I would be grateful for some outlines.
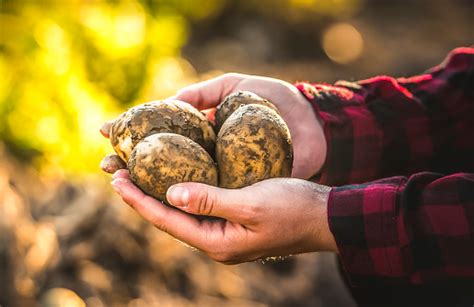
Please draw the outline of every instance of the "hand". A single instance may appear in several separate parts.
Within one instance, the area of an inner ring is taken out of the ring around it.
[[[172,186],[168,191],[167,198],[173,207],[166,206],[152,197],[147,196],[139,189],[131,183],[126,170],[120,170],[114,174],[113,186],[123,199],[142,216],[161,230],[186,243],[204,252],[214,260],[228,264],[234,264],[272,256],[279,256],[316,251],[337,251],[335,241],[328,227],[327,210],[327,202],[330,188],[299,179],[285,178],[269,179],[241,189],[223,189],[198,183],[183,183]],[[196,215],[203,215],[217,217],[222,219],[200,219]]]
[[[230,73],[207,81],[191,85],[180,90],[172,99],[178,99],[189,103],[201,110],[215,108],[227,95],[240,90],[251,91],[274,103],[288,126],[293,140],[294,158],[292,177],[307,179],[319,172],[325,160],[327,148],[321,121],[316,115],[306,98],[291,84],[277,79],[240,74]],[[108,130],[110,126],[106,124],[102,130],[103,135],[108,137]]]

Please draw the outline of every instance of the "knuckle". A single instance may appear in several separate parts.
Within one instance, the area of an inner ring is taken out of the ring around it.
[[[204,190],[198,194],[196,206],[197,213],[203,215],[211,215],[214,209],[216,202],[216,198],[214,194],[208,191]]]
[[[240,211],[241,209],[240,215],[244,222],[249,223],[253,223],[259,221],[261,216],[262,216],[262,206],[258,204],[254,204],[253,203],[249,204],[244,205],[246,206],[241,206]]]
[[[123,195],[121,195],[123,201],[127,204],[133,208],[135,208],[136,202],[134,198],[129,195],[125,194]]]
[[[142,216],[157,228],[162,231],[169,233],[169,226],[167,223],[168,219],[169,221],[168,214],[169,213],[165,213],[161,214],[149,214]]]
[[[159,223],[155,223],[154,226],[159,230],[168,234],[169,234],[169,230],[168,227],[163,224]]]
[[[242,78],[242,74],[234,72],[229,72],[231,73],[224,73],[226,74],[222,75],[222,78],[227,80],[230,81],[240,79]]]
[[[229,72],[231,73],[226,73],[222,75],[222,78],[227,79],[232,79],[236,77],[236,73],[234,72]]]
[[[149,218],[149,222],[153,225],[158,229],[164,232],[168,233],[169,231],[168,226],[164,223],[162,219],[161,219],[156,216],[154,216]]]
[[[261,214],[262,210],[262,206],[261,206],[258,204],[253,204],[253,203],[246,206],[246,215],[253,218],[253,217],[257,217]]]

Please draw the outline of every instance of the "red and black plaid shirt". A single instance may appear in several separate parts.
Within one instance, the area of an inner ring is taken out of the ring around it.
[[[467,303],[474,305],[474,189],[474,48],[459,48],[452,51],[443,63],[421,75],[409,78],[396,78],[381,76],[355,83],[339,82],[333,85],[298,83],[297,87],[308,98],[323,121],[328,150],[327,159],[319,178],[321,184],[336,186],[330,194],[328,210],[329,224],[337,244],[341,263],[352,288],[366,296],[383,297],[388,301],[407,296],[412,298],[419,294],[435,297],[442,292],[453,291]]]

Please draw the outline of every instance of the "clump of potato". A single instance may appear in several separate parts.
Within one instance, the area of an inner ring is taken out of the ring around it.
[[[211,124],[203,114],[189,104],[181,101],[156,101],[134,107],[125,112],[114,121],[110,129],[110,140],[113,147],[117,154],[126,162],[127,162],[133,149],[139,141],[148,136],[157,133],[163,132],[176,133],[190,138],[202,146],[211,154],[214,154],[215,134]]]
[[[111,126],[109,133],[112,146],[118,155],[108,155],[100,166],[104,171],[111,172],[126,165],[130,173],[130,179],[145,193],[166,203],[166,190],[176,183],[192,181],[228,188],[240,188],[268,178],[277,177],[287,177],[291,175],[293,156],[293,151],[290,133],[284,121],[273,104],[253,93],[247,92],[238,92],[228,96],[216,109],[216,125],[218,133],[216,138],[211,122],[200,112],[189,104],[178,101],[159,101],[145,104],[132,108],[117,118]]]

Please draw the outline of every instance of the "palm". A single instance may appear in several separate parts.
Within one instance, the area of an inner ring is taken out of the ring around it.
[[[222,219],[217,220],[205,220],[201,222],[201,229],[208,242],[215,243],[214,246],[218,246],[219,245],[223,248],[227,249],[227,246],[232,246],[237,244],[242,245],[249,245],[245,243],[249,241],[253,235],[252,230],[249,229],[241,224]],[[255,257],[256,259],[259,257]]]

